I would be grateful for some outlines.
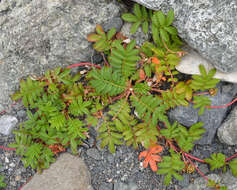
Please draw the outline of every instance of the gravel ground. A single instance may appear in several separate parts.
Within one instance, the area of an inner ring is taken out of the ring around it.
[[[188,174],[184,174],[184,181],[179,181],[173,180],[171,185],[167,187],[162,184],[163,177],[156,174],[149,169],[144,169],[142,166],[142,162],[138,161],[139,150],[135,150],[130,147],[122,146],[118,147],[117,152],[114,154],[109,153],[108,149],[101,149],[99,145],[101,141],[96,141],[96,132],[94,128],[90,128],[90,136],[78,150],[80,155],[85,161],[91,174],[91,180],[94,190],[180,190],[189,185],[195,178],[200,177],[198,173]],[[19,156],[17,156],[13,150],[6,150],[0,149],[0,165],[3,165],[0,169],[0,174],[4,175],[7,187],[1,189],[10,190],[19,190],[21,186],[29,180],[36,172],[30,168],[24,168]],[[192,155],[202,159],[209,157],[211,153],[220,152],[224,153],[227,157],[232,155],[237,152],[237,146],[228,146],[220,143],[216,137],[211,146],[207,145],[196,145],[192,153]],[[18,103],[12,107],[10,105],[6,114],[14,116],[21,122],[26,120],[26,113],[23,107],[20,103]],[[8,136],[0,135],[0,146],[7,147],[9,143],[14,142],[14,135],[12,134]],[[197,163],[195,163],[204,174],[208,175],[210,173],[206,165]],[[87,69],[84,67],[79,69],[82,70]],[[70,148],[66,151],[70,152]],[[217,173],[221,171],[216,171]]]
[[[180,190],[185,187],[196,178],[200,176],[196,172],[190,175],[184,174],[184,181],[178,182],[180,181],[173,180],[173,182],[170,186],[166,187],[162,184],[163,178],[150,170],[142,168],[142,163],[138,161],[138,156],[139,152],[129,147],[124,146],[120,146],[115,154],[109,153],[107,149],[100,149],[98,140],[96,143],[96,131],[91,127],[90,134],[91,138],[85,141],[83,145],[79,149],[79,154],[85,161],[91,174],[92,184],[95,190],[131,190],[135,189],[142,190]],[[3,166],[0,169],[0,174],[5,175],[5,183],[7,183],[7,187],[1,189],[12,190],[18,190],[29,178],[35,174],[35,171],[30,168],[24,168],[19,156],[17,156],[13,150],[6,150],[0,149],[0,164]],[[192,155],[202,159],[209,156],[212,153],[217,152],[221,152],[229,156],[233,155],[237,150],[237,146],[227,146],[220,143],[215,137],[215,140],[211,146],[196,145],[193,152],[191,153]],[[26,119],[26,115],[19,103],[15,107],[8,111],[9,114],[17,117],[18,121],[22,121]],[[14,134],[7,136],[0,135],[0,146],[5,146],[14,141]],[[210,173],[206,165],[202,164],[198,166],[206,175]]]

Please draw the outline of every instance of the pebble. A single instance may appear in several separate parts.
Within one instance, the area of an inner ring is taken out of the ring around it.
[[[26,115],[26,111],[22,110],[21,110],[17,112],[17,116],[20,118],[25,118],[27,114]]]
[[[15,163],[10,163],[9,166],[11,167],[15,167]]]
[[[9,161],[8,157],[5,157],[5,163],[9,163]]]
[[[9,115],[2,115],[4,116],[0,117],[0,133],[6,135],[10,135],[11,133],[11,132],[16,125],[18,121],[16,117]]]
[[[189,185],[190,177],[190,175],[189,174],[185,174],[183,175],[184,179],[180,181],[178,181],[178,184],[183,187],[185,187]]]
[[[120,182],[118,182],[114,184],[114,190],[138,190],[138,189],[137,185],[133,182],[129,182],[128,184]]]
[[[17,175],[15,178],[16,181],[20,181],[21,180],[21,176]]]
[[[114,164],[114,156],[111,154],[109,154],[107,158],[108,162],[112,164],[113,162]]]

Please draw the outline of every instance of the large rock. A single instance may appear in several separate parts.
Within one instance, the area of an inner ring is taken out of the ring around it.
[[[173,7],[175,14],[175,20],[174,24],[177,28],[180,36],[193,48],[195,49],[203,56],[213,63],[215,67],[221,71],[226,72],[237,71],[237,4],[236,0],[221,1],[223,0],[195,0],[197,1],[189,0],[178,0],[180,1],[172,0],[132,0],[144,5],[149,8],[157,10],[162,10],[166,12]]]
[[[102,0],[40,0],[2,0],[0,3],[0,103],[4,106],[10,103],[9,96],[18,85],[20,79],[28,75],[41,74],[47,69],[59,66],[63,67],[77,62],[90,60],[93,53],[91,43],[87,43],[86,36],[95,30],[96,24],[101,24],[109,28],[109,23],[114,24],[121,24],[119,4],[114,1]]]
[[[229,145],[237,145],[237,107],[235,107],[228,116],[228,118],[226,119],[218,130],[218,134],[217,132],[220,141],[225,143]]]
[[[77,156],[73,156],[69,153],[65,153],[61,155],[60,156],[56,162],[51,165],[49,169],[45,170],[42,174],[35,174],[31,180],[21,189],[23,190],[77,190],[91,190],[93,189],[91,185],[90,184],[90,174],[83,160]]]
[[[187,54],[183,57],[181,61],[176,67],[177,70],[182,73],[189,74],[196,74],[200,75],[199,66],[201,63],[205,67],[207,71],[211,70],[213,67],[211,63],[207,60],[205,59],[196,52],[190,49],[189,49]],[[229,73],[225,73],[217,70],[215,76],[213,77],[221,80],[233,83],[237,83],[237,71]]]
[[[204,113],[200,116],[198,116],[198,109],[194,109],[191,104],[189,107],[187,107],[179,106],[169,112],[169,118],[172,120],[176,120],[183,125],[187,126],[188,127],[194,124],[195,123],[200,121],[204,123],[204,126],[203,126],[206,130],[205,135],[204,133],[203,138],[196,142],[198,144],[211,144],[214,137],[216,133],[216,131],[220,126],[226,116],[229,107],[227,107],[216,109],[214,108],[210,109],[206,109]],[[218,93],[214,96],[210,96],[210,99],[212,102],[211,106],[218,106],[225,105],[230,102],[234,99],[237,93],[237,84],[228,84],[221,82],[218,86]]]

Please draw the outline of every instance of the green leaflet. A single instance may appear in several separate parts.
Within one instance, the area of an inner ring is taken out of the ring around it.
[[[111,68],[108,68],[104,67],[103,69],[99,70],[94,70],[90,72],[89,77],[91,77],[90,84],[93,88],[95,88],[98,93],[104,95],[108,94],[109,96],[113,96],[117,95],[121,93],[126,89],[126,85],[125,78],[121,77],[121,76],[119,73],[113,72]]]

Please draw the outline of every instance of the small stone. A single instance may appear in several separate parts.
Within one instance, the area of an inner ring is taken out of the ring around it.
[[[18,174],[15,178],[16,181],[20,181],[21,180],[21,176],[19,175]]]
[[[8,157],[5,157],[5,163],[9,163],[9,161]]]
[[[202,173],[207,174],[209,172],[208,165],[204,164],[202,164],[198,167],[199,169]]]
[[[112,154],[108,154],[108,155],[107,159],[110,164],[114,163],[114,156]]]
[[[21,110],[17,112],[17,116],[20,118],[22,118],[26,117],[26,112],[23,110]]]
[[[11,167],[15,167],[15,163],[10,163],[9,166]]]
[[[198,112],[191,106],[186,107],[184,106],[179,106],[175,109],[173,109],[168,112],[168,114],[169,118],[173,121],[177,121],[181,124],[188,127],[194,124],[198,121]]]
[[[89,149],[87,151],[87,155],[92,158],[96,160],[101,160],[102,158],[98,150],[94,148]]]
[[[0,119],[0,133],[4,134],[5,135],[10,135],[11,133],[11,132],[16,125],[18,121],[16,117],[9,115],[3,115]]]
[[[184,179],[179,181],[178,182],[180,186],[185,187],[189,185],[190,175],[186,174],[183,175]]]
[[[87,71],[88,70],[83,70],[81,71],[80,72],[81,76],[82,75],[86,73]]]
[[[90,137],[88,140],[88,144],[90,148],[94,146],[95,140],[93,137]]]

